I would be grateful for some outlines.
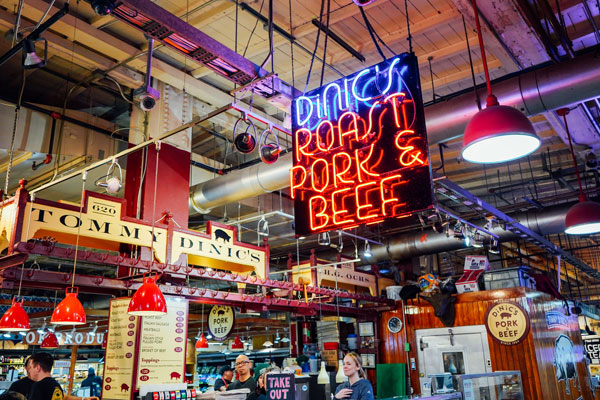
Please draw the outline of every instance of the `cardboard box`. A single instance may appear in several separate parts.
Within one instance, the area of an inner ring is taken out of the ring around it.
[[[483,272],[490,269],[489,260],[484,256],[467,256],[465,259],[464,273],[457,281],[455,285],[458,293],[462,293],[475,292],[479,291],[478,281]]]

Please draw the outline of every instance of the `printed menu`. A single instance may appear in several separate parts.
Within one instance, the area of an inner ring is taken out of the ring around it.
[[[141,323],[136,388],[142,385],[150,384],[183,383],[185,376],[185,366],[188,308],[188,301],[182,298],[165,296],[167,307],[167,314],[159,316],[143,317]]]
[[[128,315],[127,311],[130,300],[130,298],[111,299],[110,308],[107,345],[105,355],[105,362],[102,397],[104,399],[127,400],[132,397],[133,390],[132,386],[138,326],[138,317]]]

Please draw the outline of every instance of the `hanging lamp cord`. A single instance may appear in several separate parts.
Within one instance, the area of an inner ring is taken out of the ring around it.
[[[407,32],[408,36],[407,38],[409,45],[409,53],[411,54],[413,53],[412,38],[410,27],[410,22],[408,10],[408,0],[404,1],[405,8],[405,12],[407,28]]]
[[[488,92],[488,96],[486,100],[486,107],[493,106],[498,104],[497,98],[493,95],[491,85],[486,56],[483,40],[480,23],[479,14],[477,6],[476,0],[472,1],[473,6],[476,26],[480,48],[482,60],[486,81]]]
[[[587,200],[583,190],[581,180],[577,163],[576,158],[573,147],[572,140],[566,118],[566,115],[570,113],[568,108],[562,108],[557,111],[557,115],[562,116],[565,126],[565,130],[569,141],[569,145],[575,171],[579,188],[579,199],[582,203]]]
[[[154,262],[154,257],[155,227],[156,217],[155,219],[156,207],[156,203],[158,179],[158,170],[161,142],[157,141],[155,144],[156,148],[156,159],[155,168],[154,185],[153,202],[152,217],[151,240],[151,252],[150,256],[152,261],[149,273],[151,272],[152,266]]]
[[[87,178],[87,171],[82,172],[82,184],[81,197],[79,211],[79,221],[77,231],[75,250],[74,259],[73,271],[72,276],[71,288],[73,288],[75,279],[77,263],[78,251],[79,245],[80,233],[82,222],[82,212],[84,200],[85,186]]]

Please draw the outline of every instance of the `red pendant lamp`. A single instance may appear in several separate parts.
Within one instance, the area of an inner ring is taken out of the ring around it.
[[[579,188],[579,202],[570,208],[566,215],[565,224],[565,233],[570,234],[582,235],[587,234],[592,234],[600,232],[600,204],[596,202],[588,200],[583,190],[582,186],[575,154],[573,148],[572,141],[566,118],[569,113],[569,108],[562,108],[557,110],[557,114],[563,118],[568,139]]]
[[[86,318],[85,311],[83,306],[77,297],[78,293],[78,287],[71,287],[66,289],[65,293],[66,293],[65,297],[58,305],[53,312],[50,323],[57,325],[82,325],[86,324]]]
[[[45,336],[40,346],[41,348],[46,349],[57,349],[59,346],[58,340],[56,336],[53,332],[49,331],[48,331]]]
[[[485,109],[479,111],[468,123],[463,136],[463,143],[462,158],[473,163],[499,163],[514,160],[526,156],[539,148],[541,142],[528,118],[519,111],[512,107],[499,105],[497,98],[493,95],[492,91],[481,30],[476,0],[473,0],[473,5],[478,36],[488,92]]]
[[[243,342],[241,341],[239,336],[236,336],[232,345],[231,348],[236,350],[243,349],[244,347]]]
[[[166,302],[164,296],[157,285],[155,277],[150,276],[146,277],[144,273],[143,283],[137,290],[131,299],[127,311],[129,315],[140,316],[152,316],[163,315],[167,313]]]
[[[203,331],[195,345],[196,349],[204,349],[209,347],[208,341],[204,335]]]
[[[12,332],[21,331],[26,331],[30,329],[30,324],[29,319],[22,305],[23,303],[23,298],[21,301],[17,301],[13,298],[11,307],[6,311],[0,320],[0,331]]]

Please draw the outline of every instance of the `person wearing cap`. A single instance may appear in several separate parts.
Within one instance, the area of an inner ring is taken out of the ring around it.
[[[90,387],[90,396],[100,396],[102,387],[102,379],[96,375],[93,367],[88,368],[88,377],[81,382],[81,387]]]
[[[221,377],[216,379],[214,385],[214,391],[226,391],[228,386],[231,382],[233,378],[233,369],[228,366],[223,366],[219,372]]]

